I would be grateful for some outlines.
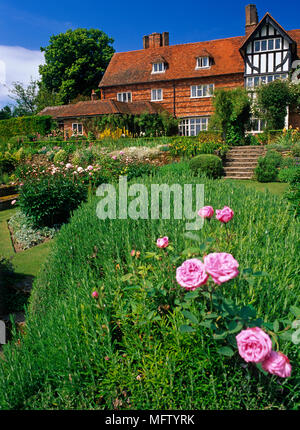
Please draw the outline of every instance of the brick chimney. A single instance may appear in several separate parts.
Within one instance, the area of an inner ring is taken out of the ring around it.
[[[92,101],[96,101],[98,98],[98,97],[94,89],[93,88],[91,95],[91,99]]]
[[[169,46],[169,33],[164,31],[161,35],[161,33],[153,33],[149,35],[144,36],[143,39],[143,47],[144,49],[153,48],[164,46]]]
[[[258,15],[256,5],[252,4],[250,4],[245,7],[246,15],[245,33],[247,37],[253,30],[254,30],[258,23]]]

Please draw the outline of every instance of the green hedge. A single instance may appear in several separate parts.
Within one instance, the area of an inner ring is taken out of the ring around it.
[[[14,136],[35,134],[39,134],[43,136],[49,134],[54,127],[54,122],[51,116],[41,116],[38,115],[34,116],[30,116],[14,118],[9,119],[5,120],[0,120],[0,136],[2,137],[9,138]]]

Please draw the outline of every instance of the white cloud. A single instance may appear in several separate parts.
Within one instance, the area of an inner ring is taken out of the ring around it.
[[[20,82],[26,85],[30,82],[31,79],[39,79],[39,65],[44,63],[44,55],[42,52],[35,50],[31,50],[17,46],[0,46],[0,108],[9,103],[9,104],[13,102],[8,96],[10,88],[13,82]]]

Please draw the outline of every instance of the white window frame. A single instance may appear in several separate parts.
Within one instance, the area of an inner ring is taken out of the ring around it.
[[[166,64],[163,62],[156,62],[158,63],[153,63],[152,66],[152,74],[164,73],[166,69]]]
[[[132,100],[132,92],[128,91],[130,92],[123,92],[117,93],[117,101],[124,102],[131,102]]]
[[[73,136],[76,135],[82,136],[83,134],[83,124],[81,123],[72,123],[72,134]],[[81,132],[78,131],[79,127],[81,128]]]
[[[246,88],[249,89],[253,89],[260,85],[264,84],[269,83],[277,79],[281,79],[286,80],[288,77],[288,73],[283,73],[285,74],[274,74],[258,76],[251,76],[246,78]]]
[[[214,92],[214,84],[204,84],[202,85],[191,85],[190,90],[190,97],[193,98],[203,98],[212,97]]]
[[[207,131],[208,127],[208,123],[209,117],[207,116],[201,116],[199,117],[191,117],[181,118],[181,120],[179,124],[179,134],[183,136],[194,136],[198,135],[201,131]]]
[[[196,61],[196,65],[195,69],[205,69],[210,68],[210,57],[206,56],[204,57],[197,57]],[[206,66],[204,63],[206,63],[207,62]]]
[[[151,89],[151,101],[155,102],[156,101],[162,101],[163,99],[163,89],[159,89],[161,88],[157,89]],[[160,98],[159,96],[160,94]]]
[[[264,52],[277,51],[282,49],[282,40],[280,37],[276,37],[271,39],[267,39],[255,40],[254,42],[253,49],[253,53],[262,52]],[[269,41],[273,40],[273,49],[270,49],[269,46]],[[276,41],[279,40],[280,42],[280,46],[276,48]],[[262,44],[265,43],[266,43],[266,49],[262,49]],[[260,45],[259,46],[259,49],[256,49],[256,44]]]

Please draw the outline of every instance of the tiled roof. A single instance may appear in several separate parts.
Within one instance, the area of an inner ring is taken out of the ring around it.
[[[106,71],[99,85],[101,87],[147,82],[164,81],[178,79],[211,76],[238,73],[244,73],[244,62],[239,50],[246,36],[244,36],[229,38],[203,42],[192,43],[151,48],[114,54]],[[152,74],[152,64],[155,59],[160,57],[164,58],[168,65],[167,70],[163,73]],[[195,69],[196,65],[196,57],[208,55],[213,58],[213,63],[209,69]]]
[[[153,114],[161,112],[164,110],[160,104],[154,103],[147,101],[137,101],[128,103],[107,99],[108,100],[85,101],[77,102],[79,103],[60,106],[46,107],[38,115],[49,115],[56,119],[63,118],[68,118],[84,116],[92,116],[108,114],[141,114],[145,112]]]
[[[157,82],[180,79],[195,78],[240,73],[244,73],[244,62],[239,50],[248,37],[244,36],[201,42],[151,48],[114,54],[99,85],[99,88],[113,86]],[[208,56],[213,59],[213,63],[210,68],[204,69],[195,69],[196,65],[196,58],[202,56]],[[163,58],[168,65],[166,72],[152,74],[152,64],[158,58]],[[285,31],[297,44],[297,49],[298,55],[300,58],[300,30]]]

